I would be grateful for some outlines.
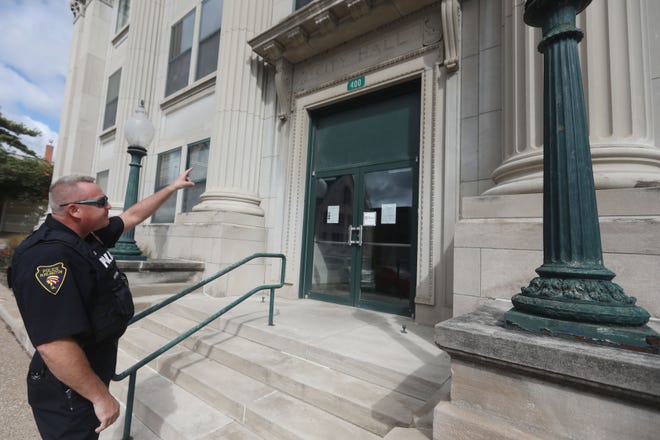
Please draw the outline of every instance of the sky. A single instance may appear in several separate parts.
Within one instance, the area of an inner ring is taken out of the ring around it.
[[[41,157],[47,143],[52,140],[57,147],[59,128],[73,26],[73,16],[71,12],[69,0],[0,0],[0,111],[5,117],[40,131],[42,135],[36,138],[24,137],[23,142]]]

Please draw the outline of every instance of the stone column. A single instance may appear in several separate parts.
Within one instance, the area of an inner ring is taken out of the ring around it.
[[[127,39],[123,44],[127,44],[126,60],[122,68],[117,121],[115,163],[126,165],[114,167],[113,172],[115,176],[113,180],[114,188],[113,194],[125,194],[127,185],[131,158],[126,149],[127,145],[124,135],[124,124],[127,118],[134,113],[140,104],[140,100],[144,100],[147,116],[154,124],[158,121],[154,116],[159,96],[155,94],[156,76],[158,72],[157,58],[160,52],[159,45],[168,43],[162,43],[161,33],[163,8],[161,0],[143,0],[131,3],[128,34]],[[138,200],[142,192],[138,190]]]
[[[75,173],[92,175],[94,155],[94,147],[98,139],[97,128],[106,93],[99,85],[104,83],[104,75],[107,52],[107,41],[111,36],[110,24],[112,13],[112,7],[101,1],[84,2],[72,0],[70,4],[73,17],[73,35],[67,74],[65,94],[62,109],[58,147],[55,152],[54,180],[64,175]]]
[[[589,132],[596,189],[633,187],[660,180],[660,151],[657,147],[652,122],[649,58],[647,29],[644,25],[645,0],[596,0],[591,7],[578,17],[578,26],[585,29],[585,41],[580,53],[588,112]],[[508,0],[504,26],[504,118],[503,163],[492,173],[496,185],[486,194],[506,194],[542,192],[542,63],[533,54],[540,39],[540,31],[525,26],[522,19],[524,3],[518,0]]]
[[[201,203],[194,207],[192,211],[229,211],[259,216],[264,216],[258,192],[261,147],[263,143],[266,106],[264,96],[268,82],[265,65],[252,51],[247,41],[269,25],[271,13],[271,0],[225,0],[223,13],[218,74],[216,84],[216,105],[213,117],[215,130],[211,139],[206,192],[200,197]]]

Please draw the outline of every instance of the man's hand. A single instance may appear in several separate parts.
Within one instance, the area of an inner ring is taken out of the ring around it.
[[[105,385],[92,369],[81,347],[73,338],[68,337],[54,340],[37,346],[36,348],[52,374],[62,382],[83,397],[92,402],[95,413],[101,424],[94,430],[98,433],[109,426],[118,418],[120,409],[119,404]]]
[[[176,178],[170,185],[176,190],[181,189],[187,187],[191,187],[196,184],[190,180],[189,175],[193,168],[189,168]]]
[[[101,423],[95,430],[96,433],[99,433],[108,427],[117,420],[120,412],[120,406],[116,399],[109,393],[108,394],[92,402],[96,416]]]
[[[171,196],[180,189],[195,186],[194,182],[188,178],[193,168],[189,168],[168,185],[150,196],[135,204],[118,216],[124,221],[124,233],[133,228],[150,216]]]

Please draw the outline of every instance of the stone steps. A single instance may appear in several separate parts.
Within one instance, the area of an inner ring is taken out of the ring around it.
[[[321,365],[281,351],[223,332],[204,332],[198,337],[193,336],[184,342],[186,346],[223,365],[304,401],[377,434],[384,435],[396,426],[411,426],[416,411],[420,410],[424,405],[424,401],[364,381]],[[142,327],[167,338],[172,339],[195,325],[196,322],[165,312],[153,315],[143,320]]]
[[[251,298],[147,365],[149,373],[138,372],[135,411],[135,430],[148,429],[159,439],[301,439],[355,439],[422,440],[431,436],[430,414],[437,401],[449,399],[449,358],[428,339],[434,329],[417,325],[407,318],[304,300],[276,299],[275,326],[268,326],[268,303]],[[144,357],[230,303],[235,298],[214,298],[203,295],[191,295],[139,321],[131,327],[121,339],[119,372],[132,360]],[[128,380],[112,386],[123,399]],[[193,424],[205,427],[192,432],[189,423],[196,418],[202,420]],[[120,438],[121,429],[113,427],[119,437],[107,436],[103,439]],[[401,331],[401,323],[408,326],[408,331]],[[187,407],[196,408],[191,414]]]
[[[174,417],[166,407],[180,407],[179,402],[163,404],[173,400],[169,395],[173,384],[204,403],[194,405],[181,397],[181,405],[197,408],[192,412],[203,421],[215,419],[219,425],[225,425],[223,418],[211,416],[216,412],[239,423],[252,433],[268,439],[325,439],[346,438],[372,440],[379,437],[354,425],[238,372],[200,354],[182,347],[176,347],[149,365],[161,375],[146,376],[139,372],[136,398],[141,399],[137,394],[147,393],[150,399],[156,398],[150,405],[135,404],[139,411],[152,420],[146,424],[159,426],[158,435],[164,439],[175,439],[180,431],[188,432],[188,438],[194,438],[184,426],[192,422],[185,416],[173,422],[168,421]],[[162,346],[167,340],[143,328],[136,328],[129,330],[122,340],[121,350],[136,356],[146,355]],[[157,414],[164,414],[169,423],[158,421]],[[140,386],[146,380],[149,384]],[[183,413],[190,416],[190,410]],[[204,424],[196,421],[195,425]],[[176,425],[177,431],[172,433]]]

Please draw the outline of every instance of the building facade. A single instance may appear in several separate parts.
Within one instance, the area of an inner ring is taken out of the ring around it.
[[[129,161],[122,125],[142,99],[157,132],[142,163],[139,197],[150,195],[191,165],[196,186],[174,198],[136,231],[136,241],[150,258],[203,261],[208,275],[255,252],[283,252],[288,259],[284,293],[291,298],[312,298],[414,317],[418,322],[431,324],[468,311],[489,300],[511,298],[535,276],[534,269],[542,264],[542,58],[536,48],[541,34],[523,23],[524,0],[113,0],[71,1],[74,32],[54,178],[73,172],[96,176],[117,211],[123,204]],[[586,35],[580,46],[594,170],[600,212],[605,265],[619,275],[614,279],[655,317],[659,317],[660,211],[660,4],[649,0],[595,0],[577,20]],[[259,261],[226,281],[207,286],[211,295],[239,295],[260,281],[278,278],[280,269]]]

